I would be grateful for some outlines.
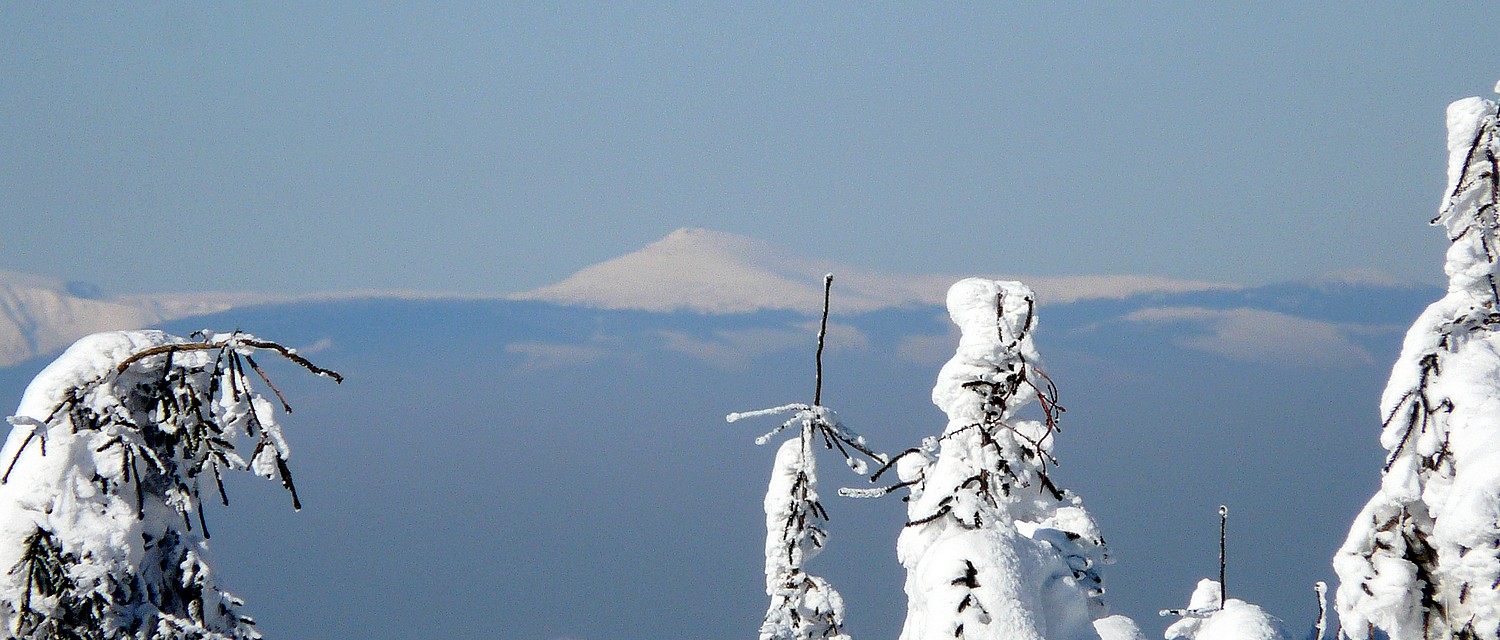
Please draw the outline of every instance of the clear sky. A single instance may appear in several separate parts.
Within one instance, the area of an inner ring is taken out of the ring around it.
[[[1490,2],[1435,3],[1181,3],[972,5],[898,3],[492,4],[431,8],[346,2],[298,6],[122,6],[81,3],[8,3],[0,19],[0,268],[92,281],[112,292],[227,289],[292,293],[334,289],[395,288],[500,293],[536,287],[659,238],[680,226],[702,226],[781,242],[795,250],[865,267],[903,272],[1138,273],[1254,284],[1352,269],[1378,269],[1400,279],[1439,282],[1442,234],[1425,226],[1443,190],[1443,107],[1454,98],[1489,94],[1500,73],[1500,11]]]

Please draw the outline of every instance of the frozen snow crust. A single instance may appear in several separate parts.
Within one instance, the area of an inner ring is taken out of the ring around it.
[[[908,522],[898,541],[898,557],[909,572],[905,587],[910,602],[901,640],[972,639],[1043,640],[1094,640],[1104,632],[1112,639],[1140,635],[1132,621],[1107,616],[1099,567],[1109,560],[1103,540],[1079,498],[1052,485],[1047,476],[1056,411],[1051,384],[1041,372],[1030,334],[1035,325],[1034,293],[1021,283],[969,278],[952,285],[947,297],[948,310],[962,332],[957,354],[941,369],[932,397],[949,419],[943,434],[904,454],[895,464],[902,483],[911,483]],[[1019,419],[1017,411],[1035,400],[1040,402],[1045,420]]]
[[[78,341],[33,380],[11,421],[15,426],[0,453],[0,464],[8,465],[0,481],[0,626],[9,637],[68,637],[86,630],[88,638],[258,638],[251,619],[238,613],[239,600],[219,587],[206,562],[207,548],[199,488],[206,479],[212,486],[225,470],[249,470],[292,487],[285,461],[290,454],[269,401],[252,391],[245,365],[260,373],[250,354],[269,345],[300,361],[294,353],[246,334],[203,334],[200,340],[188,340],[156,331],[98,333]],[[249,440],[256,444],[248,461],[234,445]],[[336,374],[305,364],[309,369],[338,378]]]
[[[1385,424],[1380,439],[1388,454],[1380,488],[1360,513],[1333,563],[1340,580],[1336,603],[1345,635],[1362,640],[1378,629],[1394,640],[1466,638],[1500,639],[1500,462],[1500,270],[1497,210],[1500,146],[1496,103],[1471,97],[1454,103],[1448,108],[1448,184],[1444,202],[1433,223],[1444,227],[1452,243],[1446,255],[1449,294],[1426,309],[1409,330],[1380,404]]]

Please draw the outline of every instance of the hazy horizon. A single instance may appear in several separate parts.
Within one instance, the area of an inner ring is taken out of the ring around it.
[[[1439,283],[1442,233],[1427,227],[1443,182],[1443,107],[1454,99],[1491,92],[1500,60],[1475,55],[1472,44],[1500,37],[1500,23],[1475,19],[1487,6],[1219,5],[1170,1],[1146,6],[955,7],[735,5],[417,7],[347,3],[242,7],[15,5],[0,16],[0,132],[10,143],[0,166],[0,269],[94,282],[110,293],[227,290],[288,294],[355,289],[398,289],[492,294],[533,289],[691,225],[769,240],[797,253],[894,273],[1135,274],[1255,285],[1372,268],[1404,281]]]

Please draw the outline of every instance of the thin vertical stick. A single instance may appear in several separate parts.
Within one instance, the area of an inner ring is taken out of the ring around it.
[[[1222,608],[1227,598],[1226,569],[1226,558],[1227,516],[1228,510],[1226,505],[1219,505],[1219,514],[1221,518],[1220,537],[1219,572],[1219,581],[1221,589],[1221,596],[1220,607]]]
[[[823,372],[822,362],[829,312],[829,305],[833,275],[830,273],[825,275],[825,292],[822,318],[818,338],[818,342],[816,354],[816,372],[814,406],[821,406],[821,396]]]
[[[1319,613],[1314,640],[1324,640],[1327,620],[1326,613],[1326,600],[1327,584],[1321,581],[1315,582],[1315,589],[1318,599]]]

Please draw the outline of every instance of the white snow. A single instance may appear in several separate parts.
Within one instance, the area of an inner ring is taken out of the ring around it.
[[[1500,386],[1500,300],[1496,300],[1497,256],[1495,155],[1500,155],[1496,104],[1476,97],[1454,102],[1448,109],[1449,180],[1436,224],[1442,225],[1452,242],[1445,259],[1450,289],[1445,297],[1429,306],[1410,328],[1382,399],[1381,412],[1386,421],[1380,440],[1389,457],[1380,488],[1357,517],[1333,563],[1340,580],[1335,604],[1346,636],[1362,640],[1378,628],[1394,640],[1438,639],[1464,633],[1486,640],[1500,638],[1500,464]]]
[[[898,558],[907,569],[908,613],[901,640],[971,639],[1050,640],[1092,640],[1100,637],[1095,621],[1108,615],[1098,568],[1109,560],[1097,528],[1076,496],[1052,488],[1045,472],[1052,448],[1052,430],[1045,422],[1020,418],[1016,412],[1030,402],[1048,399],[1037,391],[1044,383],[1031,337],[1035,320],[1033,291],[1019,283],[970,278],[954,284],[946,297],[950,315],[961,331],[957,354],[941,369],[931,397],[950,419],[942,435],[899,460],[896,468],[902,482],[912,483],[907,522],[898,542]],[[1124,620],[1114,620],[1101,626],[1117,637],[1130,634]]]
[[[270,403],[252,391],[245,370],[229,363],[224,350],[248,354],[255,338],[246,334],[206,334],[200,343],[155,331],[97,333],[79,340],[32,380],[11,420],[15,426],[0,452],[0,569],[10,570],[27,558],[27,540],[45,532],[71,561],[63,567],[79,598],[105,598],[109,602],[100,624],[106,627],[207,628],[215,637],[258,638],[236,613],[237,600],[217,587],[204,559],[207,549],[198,490],[203,473],[190,471],[199,460],[213,462],[209,496],[218,471],[253,469],[262,476],[286,479],[280,462],[290,454]],[[60,597],[36,597],[22,570],[0,574],[0,624],[15,634],[27,608],[44,612],[64,606]],[[210,347],[149,356],[122,367],[132,356],[146,350],[176,345]],[[235,446],[258,440],[254,457],[248,463]],[[174,409],[151,398],[175,397]],[[183,595],[200,592],[199,601],[182,602]]]
[[[934,295],[955,279],[946,275],[907,275],[872,272],[826,261],[808,260],[765,241],[699,228],[682,228],[640,250],[583,269],[559,283],[510,296],[514,299],[543,301],[596,308],[656,311],[691,311],[714,314],[774,310],[804,311],[821,308],[823,274],[839,273],[838,309],[850,313],[908,306],[941,304],[943,299]],[[1224,284],[1132,275],[1029,277],[1044,301],[1058,303],[1086,299],[1118,299],[1142,293],[1170,293],[1234,288]]]
[[[817,494],[818,480],[813,443],[839,441],[843,450],[852,447],[862,452],[868,451],[862,438],[848,431],[829,407],[801,404],[789,404],[761,410],[732,413],[726,416],[727,422],[791,412],[793,416],[755,441],[763,445],[783,431],[795,427],[795,435],[783,442],[777,453],[764,503],[767,536],[764,549],[766,590],[770,603],[759,633],[760,640],[851,640],[843,631],[845,611],[842,598],[827,580],[806,572],[805,564],[819,553],[828,539],[828,531],[823,525],[830,519]],[[866,473],[863,461],[845,457],[856,473]]]
[[[100,331],[137,329],[177,319],[223,311],[234,307],[271,301],[277,298],[260,294],[215,292],[184,294],[136,295],[105,299],[90,299],[71,295],[62,281],[27,274],[0,270],[0,368],[56,351],[83,336]]]
[[[1223,599],[1221,587],[1217,581],[1205,579],[1199,582],[1190,599],[1190,605],[1187,616],[1170,626],[1165,633],[1166,640],[1287,640],[1288,636],[1282,622],[1257,606],[1235,598]]]
[[[1146,636],[1134,620],[1126,616],[1120,615],[1112,615],[1095,620],[1093,624],[1101,640],[1145,640]]]

